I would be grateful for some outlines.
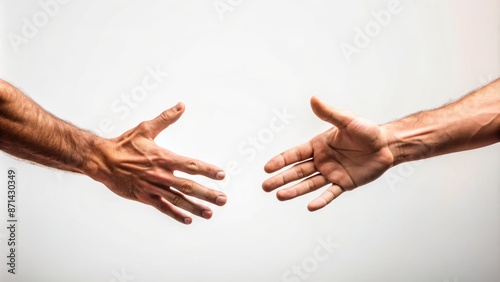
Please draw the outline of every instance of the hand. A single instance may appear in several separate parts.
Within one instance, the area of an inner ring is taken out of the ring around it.
[[[269,192],[297,180],[303,180],[277,192],[278,200],[289,200],[313,191],[329,184],[332,185],[317,198],[310,202],[307,208],[311,211],[321,209],[344,192],[355,188],[370,182],[382,175],[393,164],[394,158],[388,146],[387,139],[378,125],[372,122],[347,112],[337,110],[324,104],[314,96],[311,100],[311,106],[315,114],[321,119],[330,123],[335,126],[306,143],[286,151],[274,157],[266,164],[264,169],[268,173],[272,173],[293,164],[293,166],[265,181],[262,186],[265,191]]]
[[[102,182],[113,192],[125,198],[138,201],[152,206],[171,217],[182,223],[190,224],[193,220],[178,208],[184,209],[195,215],[208,219],[212,217],[212,211],[207,207],[192,200],[187,195],[221,206],[225,204],[227,200],[226,196],[221,192],[209,189],[191,180],[173,176],[176,170],[191,174],[199,174],[217,180],[225,179],[224,171],[219,168],[201,161],[177,155],[156,145],[153,140],[160,132],[179,119],[185,109],[183,104],[179,103],[174,107],[165,111],[159,116],[152,120],[143,122],[136,127],[128,131],[119,137],[106,141],[103,152],[105,168],[96,179]]]

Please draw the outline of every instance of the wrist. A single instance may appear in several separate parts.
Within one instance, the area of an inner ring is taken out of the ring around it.
[[[401,142],[402,141],[397,138],[394,130],[394,126],[390,123],[382,125],[381,124],[380,129],[382,134],[387,142],[387,146],[393,157],[393,165],[391,166],[395,166],[403,162],[404,162],[404,152],[401,152]]]
[[[411,124],[403,121],[396,121],[381,126],[381,132],[385,135],[389,149],[393,155],[394,159],[393,166],[406,162],[428,158],[434,155],[436,147],[433,141],[436,135],[436,133],[439,129],[432,125],[429,125],[418,128]]]
[[[95,135],[92,135],[89,139],[87,148],[84,155],[84,161],[81,169],[81,173],[86,175],[97,181],[102,182],[110,173],[107,156],[110,149],[110,141]]]

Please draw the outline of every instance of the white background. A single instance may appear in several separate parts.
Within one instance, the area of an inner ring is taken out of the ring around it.
[[[11,42],[14,34],[23,37],[24,17],[32,23],[44,10],[38,1],[1,1],[0,76],[23,90],[46,109],[73,124],[96,132],[104,119],[112,122],[114,129],[102,136],[113,137],[183,100],[187,107],[184,116],[156,139],[158,144],[177,153],[197,158],[224,167],[234,162],[240,170],[217,187],[229,196],[226,207],[214,207],[214,217],[208,221],[195,217],[192,226],[183,226],[148,206],[117,197],[104,186],[84,176],[65,173],[0,156],[0,175],[12,167],[18,170],[18,232],[17,275],[7,274],[6,188],[1,188],[0,277],[4,281],[427,281],[500,281],[500,206],[499,145],[396,167],[374,182],[344,195],[319,212],[309,213],[305,205],[322,191],[283,203],[260,189],[266,177],[262,167],[271,156],[305,141],[330,127],[315,117],[309,106],[310,95],[316,95],[335,107],[347,109],[382,124],[417,111],[436,107],[459,97],[500,75],[500,4],[498,0],[464,1],[401,1],[402,12],[392,15],[390,23],[376,32],[367,45],[348,58],[340,51],[342,42],[353,45],[357,27],[363,29],[375,19],[371,13],[387,9],[389,1],[284,1],[220,1],[232,9],[218,13],[212,1],[74,1],[62,5],[19,46]],[[120,116],[110,107],[141,84],[150,67],[170,73],[127,114]],[[281,131],[269,135],[269,123],[283,109],[293,116]],[[247,138],[259,135],[267,137],[253,156],[241,150],[250,148]],[[314,255],[322,240],[336,242],[332,253],[323,252],[321,262]],[[302,269],[305,280],[291,272],[294,265]],[[207,185],[215,185],[200,177],[192,177]]]

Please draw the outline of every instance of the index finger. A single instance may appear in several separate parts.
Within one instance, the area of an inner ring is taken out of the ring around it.
[[[312,147],[309,142],[308,142],[288,150],[274,157],[265,164],[264,170],[268,173],[272,173],[281,169],[289,165],[294,163],[303,161],[312,157],[313,155],[313,151]]]
[[[193,159],[178,155],[174,157],[175,163],[173,165],[173,169],[194,175],[202,175],[210,178],[216,180],[221,180],[225,178],[225,172],[220,168],[214,165],[212,165],[196,159]]]

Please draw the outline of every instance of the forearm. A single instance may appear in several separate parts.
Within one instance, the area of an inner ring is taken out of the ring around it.
[[[19,90],[5,81],[0,80],[0,150],[17,157],[51,167],[90,175],[95,174],[100,165],[100,144],[105,140],[86,131],[80,129],[58,118],[47,112]]]
[[[478,90],[474,91],[457,101],[434,110],[417,113],[397,121],[386,124],[381,127],[387,138],[390,149],[394,156],[394,165],[404,162],[426,158],[449,153],[472,149],[489,145],[500,141],[500,79],[497,80]]]

